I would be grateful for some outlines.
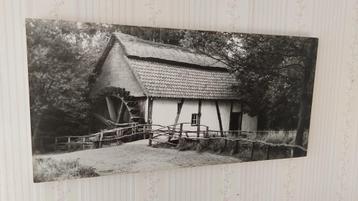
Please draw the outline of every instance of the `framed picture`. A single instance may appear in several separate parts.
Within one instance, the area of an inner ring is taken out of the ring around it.
[[[26,19],[30,99],[34,182],[41,182],[124,173],[132,173],[161,170],[171,168],[188,167],[298,157],[306,156],[309,132],[311,107],[318,42],[317,38],[173,29],[34,19]]]

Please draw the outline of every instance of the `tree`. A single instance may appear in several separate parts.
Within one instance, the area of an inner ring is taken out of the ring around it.
[[[87,134],[89,130],[89,123],[91,103],[89,99],[90,83],[90,79],[94,77],[94,69],[97,62],[108,42],[113,32],[119,31],[136,36],[143,39],[166,43],[179,44],[180,36],[185,33],[181,31],[170,31],[162,29],[110,25],[106,24],[82,23],[63,21],[48,20],[28,19],[26,23],[27,36],[28,58],[29,81],[30,87],[30,103],[33,147],[39,151],[43,151],[43,146],[40,139],[42,133],[53,136],[68,135],[76,135]]]
[[[244,106],[244,111],[252,115],[259,114],[265,116],[268,123],[265,128],[272,128],[272,122],[276,122],[276,128],[288,128],[292,127],[294,122],[297,132],[295,142],[298,145],[303,145],[303,136],[304,132],[308,127],[310,112],[310,105],[312,96],[313,78],[316,57],[317,45],[317,39],[313,38],[278,36],[232,33],[225,33],[192,31],[186,32],[181,44],[196,51],[207,55],[217,60],[226,64],[231,72],[236,76],[238,83],[234,88],[238,91],[239,97]],[[303,155],[296,150],[295,155]],[[282,122],[284,116],[288,119]]]
[[[39,141],[40,129],[40,124],[45,114],[52,114],[60,118],[66,117],[66,121],[71,124],[70,128],[62,132],[82,133],[86,132],[86,123],[88,115],[89,107],[88,95],[89,91],[88,80],[92,72],[100,52],[104,47],[109,37],[107,32],[102,25],[97,25],[96,30],[88,24],[76,23],[71,23],[63,21],[41,20],[33,20],[29,19],[26,24],[27,32],[28,62],[30,89],[30,105],[34,148],[42,149],[41,141]],[[54,134],[59,136],[59,133]]]

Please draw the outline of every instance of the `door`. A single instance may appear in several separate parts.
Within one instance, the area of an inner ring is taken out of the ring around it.
[[[229,131],[230,130],[241,130],[242,114],[241,112],[232,112],[230,115]]]

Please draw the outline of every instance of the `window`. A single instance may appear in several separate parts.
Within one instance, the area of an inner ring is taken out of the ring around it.
[[[200,124],[200,115],[197,113],[193,113],[192,116],[191,120],[191,124],[192,126],[196,126]]]

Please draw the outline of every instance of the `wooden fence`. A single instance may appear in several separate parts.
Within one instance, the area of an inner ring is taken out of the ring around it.
[[[108,130],[104,130],[93,134],[80,136],[63,136],[55,138],[55,150],[69,151],[73,150],[99,148],[103,147],[105,145],[111,145],[143,139],[148,139],[149,146],[153,146],[153,143],[159,144],[163,143],[175,146],[180,140],[183,142],[190,141],[194,141],[198,142],[208,140],[223,140],[224,142],[221,150],[226,150],[228,143],[233,143],[232,154],[238,153],[240,149],[240,146],[248,146],[248,143],[251,147],[251,154],[250,159],[254,159],[255,147],[266,147],[266,159],[269,159],[271,150],[275,148],[280,148],[290,149],[292,154],[294,149],[298,149],[306,153],[307,151],[304,147],[285,143],[271,143],[263,140],[263,136],[268,135],[271,131],[243,131],[239,130],[235,131],[224,131],[210,130],[208,126],[200,125],[200,129],[184,129],[184,126],[190,125],[190,123],[182,123],[166,126],[151,124],[147,124],[129,123],[117,128]],[[290,135],[293,133],[287,133]]]
[[[55,138],[55,151],[64,150],[76,150],[81,149],[100,148],[104,146],[102,145],[107,145],[115,143],[118,144],[123,142],[136,140],[139,139],[144,139],[148,137],[148,134],[153,127],[157,127],[156,125],[142,124],[134,123],[130,123],[120,127],[108,130],[104,130],[93,134],[80,136],[61,136]]]
[[[162,143],[166,143],[172,145],[177,145],[172,141],[196,141],[198,142],[206,140],[224,140],[224,146],[220,149],[225,150],[227,147],[229,141],[235,144],[234,148],[232,150],[232,154],[235,154],[239,152],[240,146],[243,143],[251,145],[251,149],[250,160],[254,160],[255,147],[266,147],[266,159],[270,159],[270,154],[272,149],[277,148],[282,148],[289,149],[292,157],[295,149],[302,151],[303,153],[307,153],[306,148],[297,145],[282,143],[272,143],[262,140],[264,137],[262,136],[267,136],[273,133],[277,133],[277,131],[245,131],[237,130],[225,131],[209,130],[209,126],[201,125],[204,129],[196,130],[187,130],[183,129],[184,125],[189,123],[178,123],[180,124],[168,126],[160,132],[156,132],[152,133],[149,137],[149,146],[152,146],[154,141],[158,144]],[[295,131],[286,131],[285,133],[288,135],[295,135]]]

